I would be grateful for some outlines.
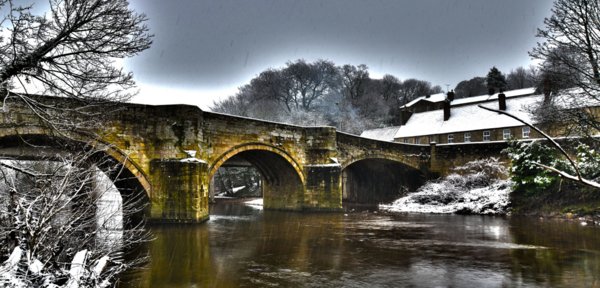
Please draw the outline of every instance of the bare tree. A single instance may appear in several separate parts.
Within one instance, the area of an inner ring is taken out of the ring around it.
[[[239,87],[237,93],[225,99],[218,101],[214,101],[211,110],[216,112],[248,117],[252,116],[249,115],[252,101],[254,101],[252,91],[246,84],[245,86]]]
[[[530,67],[530,69],[526,69],[522,67],[519,67],[511,71],[506,77],[507,87],[508,90],[519,89],[525,88],[534,87],[536,83],[536,74],[535,67]]]
[[[399,93],[400,101],[403,105],[419,97],[433,94],[441,92],[441,86],[432,86],[430,82],[422,80],[414,79],[411,78],[403,81],[400,88]]]
[[[400,101],[399,92],[402,84],[399,79],[392,75],[385,74],[381,81],[381,90],[380,92],[385,101],[393,100],[397,106],[401,105]]]
[[[130,88],[134,87],[133,76],[114,65],[114,59],[129,57],[135,55],[148,48],[152,38],[145,23],[147,16],[130,11],[127,0],[49,0],[50,11],[43,15],[32,15],[31,6],[24,7],[18,6],[11,0],[1,0],[0,9],[4,14],[1,19],[0,58],[0,85],[3,92],[4,106],[8,97],[17,97],[26,102],[31,109],[48,124],[57,129],[73,129],[73,121],[65,121],[64,115],[58,115],[51,110],[61,109],[62,114],[69,112],[88,119],[102,115],[100,109],[82,109],[78,107],[61,106],[54,108],[29,95],[35,93],[75,98],[87,105],[126,100],[131,94]],[[8,90],[23,92],[9,94]]]
[[[319,60],[313,63],[308,63],[302,59],[295,62],[289,62],[283,72],[293,83],[293,100],[296,109],[302,109],[306,111],[310,111],[314,102],[328,93],[339,88],[339,77],[338,70],[332,62],[324,60]]]
[[[533,58],[545,61],[541,67],[542,79],[542,85],[547,98],[540,109],[549,110],[546,106],[551,105],[551,92],[562,89],[559,93],[570,97],[575,105],[579,102],[588,99],[600,100],[600,65],[598,61],[600,50],[600,2],[591,0],[555,0],[552,10],[552,16],[544,20],[545,27],[538,30],[538,37],[543,38],[544,42],[538,44],[530,53]],[[590,113],[580,109],[566,110],[566,114],[577,123],[581,123],[583,127],[578,131],[588,135],[596,135],[600,129],[599,120]],[[574,87],[578,89],[563,89],[567,87]]]
[[[354,100],[359,98],[363,96],[366,90],[366,86],[369,79],[369,74],[367,65],[362,64],[358,66],[348,65],[342,66],[340,70],[342,76],[343,88],[343,92],[347,98]]]
[[[294,83],[291,78],[280,70],[269,69],[263,72],[262,72],[255,78],[250,81],[250,86],[253,90],[255,99],[260,100],[265,99],[274,101],[282,104],[288,112],[292,112],[292,103],[294,102],[295,96]]]
[[[2,255],[10,255],[0,267],[0,284],[4,287],[49,287],[53,285],[66,285],[63,287],[104,287],[114,284],[120,273],[145,261],[144,257],[126,259],[122,256],[139,244],[149,239],[139,223],[124,226],[114,217],[122,214],[126,217],[140,212],[143,208],[141,197],[127,197],[123,199],[122,210],[108,209],[100,202],[104,194],[109,192],[106,185],[98,185],[98,166],[109,167],[107,173],[118,173],[119,167],[103,157],[99,158],[93,150],[40,162],[1,161],[0,178],[0,201],[5,204],[0,206],[0,250]]]
[[[385,75],[383,79],[370,79],[366,65],[350,65],[336,66],[330,61],[319,60],[313,63],[302,60],[287,63],[286,67],[279,69],[269,69],[261,73],[248,84],[241,86],[236,94],[229,98],[213,104],[212,111],[308,126],[321,125],[332,125],[341,130],[358,134],[363,130],[397,123],[400,106],[419,96],[441,92],[441,88],[423,80],[411,79],[402,82],[392,75]]]
[[[9,113],[13,104],[28,108],[39,120],[40,125],[46,125],[57,134],[67,138],[67,131],[85,132],[90,135],[97,131],[104,116],[121,101],[126,100],[132,95],[134,83],[131,75],[115,65],[115,60],[135,55],[148,48],[152,38],[145,24],[146,16],[130,10],[126,0],[49,0],[49,11],[41,15],[33,15],[32,6],[20,6],[11,0],[0,0],[0,97],[3,113]],[[0,279],[0,286],[12,286],[35,287],[60,285],[79,282],[83,286],[105,287],[121,272],[135,264],[137,260],[126,260],[119,256],[144,238],[137,234],[138,226],[126,226],[117,246],[107,244],[94,216],[97,199],[92,189],[96,164],[107,168],[106,158],[95,162],[96,150],[69,150],[71,156],[63,156],[42,168],[15,162],[3,162],[1,201],[6,204],[0,214],[0,249],[1,275],[17,281],[6,283],[6,279]],[[126,215],[135,211],[123,208]],[[60,101],[67,97],[71,101]]]
[[[544,20],[545,29],[538,29],[538,37],[542,38],[546,41],[537,44],[530,54],[533,58],[544,60],[551,58],[559,62],[572,72],[582,76],[578,84],[584,88],[597,89],[600,84],[600,67],[598,61],[598,53],[600,49],[600,5],[598,1],[580,0],[558,0],[554,2],[552,10],[553,16]],[[570,53],[563,53],[566,49]]]

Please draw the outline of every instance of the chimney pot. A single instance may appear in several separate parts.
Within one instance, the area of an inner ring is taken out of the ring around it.
[[[447,98],[449,101],[453,101],[455,96],[455,92],[452,90],[447,93]]]

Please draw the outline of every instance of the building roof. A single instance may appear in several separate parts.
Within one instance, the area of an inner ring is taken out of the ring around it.
[[[521,122],[504,115],[479,108],[478,104],[491,108],[498,109],[498,101],[488,101],[480,104],[480,102],[461,106],[452,107],[450,117],[447,121],[443,121],[443,110],[436,110],[413,114],[404,126],[400,126],[394,138],[400,138],[440,134],[453,133],[467,131],[491,129],[507,127],[523,126]],[[543,95],[530,95],[532,96],[509,98],[506,101],[507,108],[506,111],[526,121],[531,122],[532,116],[529,112],[535,105],[543,99]]]
[[[483,95],[464,98],[456,99],[451,102],[452,106],[462,105],[474,103],[479,102],[483,102],[497,99],[499,93],[496,93],[492,95]],[[427,101],[433,103],[438,103],[444,101],[446,98],[446,94],[442,93],[438,93],[428,97],[424,96],[421,96],[413,100],[401,107],[402,108],[408,108],[416,104],[421,101]],[[530,88],[526,88],[507,91],[503,92],[507,98],[518,97],[522,96],[531,95],[535,93],[536,88],[532,87]]]
[[[446,94],[444,93],[437,93],[439,94],[435,94],[428,96],[430,97],[425,96],[421,96],[409,102],[401,107],[402,108],[407,108],[412,106],[421,101],[427,101],[432,103],[436,103],[443,102],[446,98]]]
[[[360,137],[366,138],[383,141],[388,141],[392,142],[400,127],[398,126],[393,126],[389,127],[381,128],[376,129],[366,130],[361,133]]]
[[[496,93],[492,95],[483,95],[471,97],[456,99],[451,102],[451,106],[455,106],[475,103],[480,102],[484,102],[488,101],[497,100],[500,93]],[[507,91],[503,92],[507,98],[518,97],[530,95],[534,95],[536,88],[532,87],[530,88],[526,88]]]

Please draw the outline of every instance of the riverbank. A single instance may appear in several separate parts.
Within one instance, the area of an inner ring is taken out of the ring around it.
[[[520,191],[514,191],[510,194],[511,210],[511,214],[516,215],[563,219],[570,221],[577,221],[588,224],[600,225],[600,190],[589,187],[576,184],[571,181],[561,180],[556,183],[544,191],[539,191],[535,193],[527,193]]]

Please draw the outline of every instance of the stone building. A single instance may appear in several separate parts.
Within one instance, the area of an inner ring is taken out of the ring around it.
[[[395,127],[394,142],[414,144],[428,144],[432,142],[443,144],[477,142],[504,141],[511,139],[523,139],[540,138],[541,136],[527,126],[516,120],[501,114],[482,109],[478,105],[506,111],[530,123],[536,123],[536,119],[533,114],[535,109],[547,98],[542,94],[536,94],[535,88],[526,88],[489,95],[485,95],[459,99],[454,99],[454,92],[449,92],[442,101],[440,95],[422,96],[401,107],[402,119],[402,125]],[[562,98],[558,95],[554,99],[556,105],[562,108],[582,108],[600,110],[600,102],[595,99],[590,99],[576,103],[567,103],[566,97]],[[378,134],[371,131],[364,131],[363,135],[367,137]],[[378,139],[385,141],[389,139]]]

